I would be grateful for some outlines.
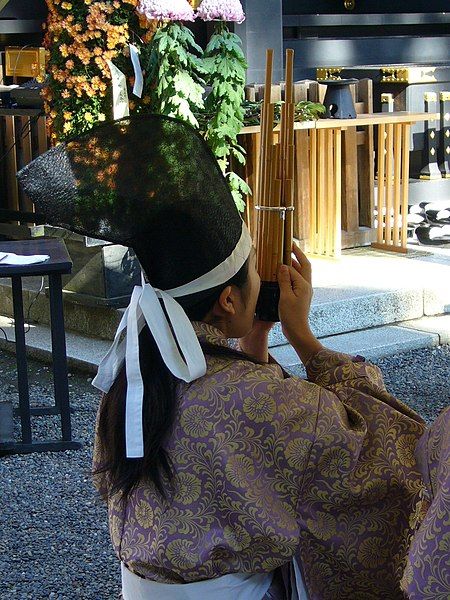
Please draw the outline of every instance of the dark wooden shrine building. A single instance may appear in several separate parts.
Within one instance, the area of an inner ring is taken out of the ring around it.
[[[372,104],[365,110],[378,112],[382,109],[381,102],[382,94],[391,97],[394,109],[420,112],[425,109],[424,98],[426,93],[435,94],[438,102],[440,92],[450,92],[450,15],[448,0],[320,0],[242,0],[247,17],[244,23],[234,28],[241,37],[249,65],[248,84],[261,83],[264,78],[266,48],[271,47],[275,50],[275,64],[274,81],[281,80],[283,76],[283,48],[295,49],[295,80],[343,77],[373,80]],[[0,54],[8,45],[23,49],[42,46],[42,25],[47,13],[45,0],[0,0]],[[2,116],[0,106],[0,156],[4,155],[0,163],[0,208],[18,206],[22,210],[29,207],[15,186],[15,168],[40,151],[38,119],[32,121],[31,148],[16,140],[15,153],[8,151],[11,145],[6,114]],[[424,168],[425,125],[421,123],[413,126],[411,144],[411,175],[418,179]],[[203,23],[196,21],[193,25],[199,42],[205,44],[210,29]],[[450,179],[434,183],[433,195],[449,194]],[[13,116],[20,131],[29,115],[24,113]],[[6,198],[11,187],[18,198]],[[39,112],[40,106],[32,107],[28,103],[27,108]],[[19,53],[18,62],[24,56]],[[417,194],[423,194],[421,186]],[[7,77],[5,83],[12,83]],[[0,65],[0,84],[2,78]]]
[[[249,81],[261,81],[261,74],[264,68],[264,49],[269,46],[282,49],[283,45],[296,49],[296,65],[295,78],[300,79],[316,78],[316,68],[320,66],[387,65],[393,64],[442,66],[450,64],[450,14],[448,0],[397,0],[393,2],[384,0],[305,0],[243,0],[248,18],[237,30],[244,40],[250,64]]]

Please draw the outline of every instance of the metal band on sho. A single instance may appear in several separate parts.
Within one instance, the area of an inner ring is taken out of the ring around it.
[[[286,217],[286,212],[292,212],[296,209],[295,208],[294,206],[282,206],[278,207],[272,206],[257,205],[256,207],[255,205],[255,210],[260,211],[275,212],[279,213],[280,219],[284,221]]]
[[[291,212],[295,210],[295,206],[291,206],[287,207],[283,206],[278,207],[270,206],[257,205],[255,208],[256,210],[263,211],[284,212]]]
[[[126,430],[126,458],[140,458],[144,456],[144,449],[142,415],[144,386],[139,361],[139,335],[146,323],[167,367],[175,377],[190,383],[206,373],[206,361],[195,331],[185,312],[175,298],[202,292],[224,284],[240,270],[249,256],[252,245],[252,239],[244,221],[241,236],[231,255],[215,268],[193,281],[170,290],[161,290],[154,288],[142,278],[142,285],[134,288],[130,303],[124,314],[117,330],[113,344],[99,366],[97,374],[92,383],[95,387],[106,393],[110,390],[124,362],[126,366],[127,386],[125,426]],[[164,310],[161,305],[161,300],[164,305]]]

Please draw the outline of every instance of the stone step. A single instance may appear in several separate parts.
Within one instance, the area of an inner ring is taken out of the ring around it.
[[[63,297],[65,326],[67,330],[81,335],[97,337],[103,339],[110,340],[114,338],[114,334],[122,314],[121,310],[102,305],[85,304],[72,300],[70,294],[65,293]],[[23,286],[24,313],[25,317],[34,323],[48,325],[50,321],[49,310],[49,298],[46,289],[48,285],[47,278],[35,277],[26,277],[22,278]],[[0,278],[0,315],[13,316],[13,306],[11,280],[6,278]],[[42,279],[44,279],[44,284],[41,291]]]
[[[332,336],[434,315],[450,313],[450,250],[441,249],[425,250],[412,246],[406,255],[402,255],[363,248],[345,251],[339,261],[311,259],[313,270],[313,283],[315,292],[310,314],[310,326],[317,337]],[[284,345],[286,341],[278,324],[273,329],[270,339],[271,346]]]
[[[370,360],[376,359],[420,348],[425,348],[450,343],[450,314],[434,317],[424,317],[420,319],[402,322],[394,326],[386,326],[321,338],[321,343],[328,348],[353,355],[361,355]],[[305,376],[305,370],[292,346],[286,344],[271,349],[272,356],[290,372],[300,376]]]
[[[402,289],[382,291],[368,289],[364,290],[343,290],[336,288],[317,288],[312,304],[310,315],[311,328],[317,337],[324,337],[420,318],[425,315],[432,315],[450,312],[450,292],[420,288],[416,289]],[[105,340],[112,340],[124,309],[87,306],[65,300],[64,305],[65,324],[68,332],[83,336],[94,337]],[[35,324],[49,325],[49,300],[43,291],[38,297],[36,290],[24,289],[24,314]],[[0,315],[13,317],[11,287],[3,284],[0,288]],[[275,324],[270,336],[270,346],[285,345],[287,341],[282,333],[280,324]]]
[[[70,331],[66,331],[66,349],[69,369],[78,369],[92,373],[96,372],[97,368],[110,346],[111,341],[88,337]],[[25,336],[27,355],[47,363],[51,364],[52,360],[51,349],[51,332],[50,327],[44,324],[29,324],[29,330]],[[14,320],[10,317],[0,316],[0,348],[15,353],[15,348]]]
[[[312,304],[310,314],[310,321],[311,329],[317,337],[332,336],[345,333],[423,317],[424,311],[424,295],[422,290],[396,290],[384,292],[372,292],[368,290],[365,294],[357,295],[350,293],[342,294],[343,299],[333,299],[333,296],[339,296],[340,292],[329,291],[321,294],[321,298]],[[286,339],[282,333],[280,324],[276,324],[271,333],[270,340],[270,346],[278,346],[286,343]]]
[[[434,346],[450,342],[450,314],[444,316],[407,321],[393,326],[378,327],[367,330],[320,338],[321,342],[328,348],[346,353],[363,355],[369,360],[414,349]],[[100,362],[110,345],[109,341],[86,337],[67,331],[66,338],[67,352],[69,368],[95,373]],[[49,326],[32,324],[26,336],[27,352],[30,356],[51,364],[51,335]],[[271,348],[271,353],[277,361],[289,371],[295,374],[304,375],[304,370],[296,353],[289,344]],[[0,317],[0,348],[15,352],[14,322],[10,317]]]
[[[450,313],[450,250],[434,248],[430,250],[412,246],[406,256],[363,248],[345,251],[340,261],[312,259],[315,294],[312,303],[310,319],[312,329],[318,337],[331,336],[428,316]],[[68,294],[64,295],[65,324],[68,331],[105,340],[112,340],[123,310],[119,309],[81,304]],[[49,325],[49,303],[44,291],[37,295],[42,283],[41,278],[23,278],[24,290],[24,309],[26,317],[34,323]],[[0,315],[12,316],[12,293],[9,279],[0,279]],[[275,346],[287,344],[278,323],[270,335],[270,345]]]

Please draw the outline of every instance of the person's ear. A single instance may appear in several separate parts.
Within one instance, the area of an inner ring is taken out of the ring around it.
[[[232,286],[227,286],[221,293],[214,306],[213,311],[215,315],[223,318],[233,316],[236,314],[236,310],[235,306],[236,300],[234,292]]]

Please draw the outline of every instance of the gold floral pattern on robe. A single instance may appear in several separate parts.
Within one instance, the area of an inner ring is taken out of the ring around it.
[[[450,408],[446,408],[438,418],[431,428],[420,441],[416,452],[417,460],[427,486],[420,512],[414,516],[421,525],[413,540],[408,557],[408,562],[401,585],[411,600],[448,600],[450,596]]]
[[[154,581],[179,583],[207,579],[234,572],[256,573],[272,570],[298,556],[311,600],[371,600],[404,598],[400,585],[415,524],[410,523],[424,487],[412,455],[425,428],[421,418],[387,392],[378,368],[366,362],[356,362],[349,356],[325,350],[314,356],[307,366],[309,381],[285,376],[281,368],[273,364],[263,365],[222,357],[207,357],[207,375],[191,383],[179,385],[177,418],[167,447],[175,468],[174,495],[165,503],[151,486],[142,484],[132,493],[125,507],[114,496],[108,501],[113,545],[118,556],[133,571]],[[218,330],[205,324],[196,324],[198,335],[211,343],[226,345],[226,341]]]

